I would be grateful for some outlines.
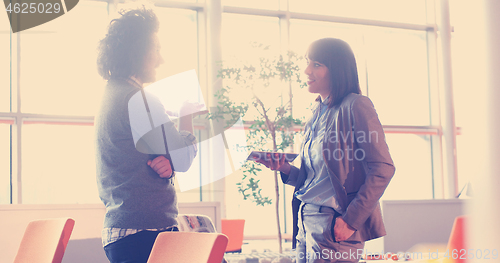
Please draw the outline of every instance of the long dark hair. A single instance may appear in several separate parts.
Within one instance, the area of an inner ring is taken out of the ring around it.
[[[106,35],[99,43],[97,64],[98,68],[98,72],[104,79],[117,78],[126,78],[135,75],[141,71],[146,57],[152,46],[153,40],[153,35],[159,30],[159,22],[157,17],[152,10],[144,8],[131,10],[126,12],[120,11],[121,17],[111,21]]]
[[[328,104],[330,108],[340,103],[344,97],[351,93],[361,94],[355,57],[353,52],[349,45],[343,40],[332,38],[324,38],[315,41],[310,45],[306,56],[311,60],[324,64],[328,68],[330,76],[330,94]]]

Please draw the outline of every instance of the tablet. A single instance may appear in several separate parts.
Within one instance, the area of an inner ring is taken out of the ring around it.
[[[271,152],[257,151],[252,151],[247,158],[247,160],[255,161],[254,157],[258,157],[256,158],[261,159],[265,160],[268,159],[267,154],[271,154],[271,156],[274,156],[276,153]],[[299,154],[291,153],[282,153],[278,152],[280,160],[283,156],[284,155],[285,156],[285,160],[288,162],[292,162],[298,155]]]

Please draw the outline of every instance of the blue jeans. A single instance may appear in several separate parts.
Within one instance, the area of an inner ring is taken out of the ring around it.
[[[328,262],[345,263],[358,262],[364,247],[364,242],[354,241],[346,241],[336,242],[333,236],[333,229],[336,217],[341,216],[332,208],[328,207],[302,203],[299,210],[299,230],[297,236],[297,245],[296,249],[297,257],[297,263],[323,263]]]
[[[157,236],[162,231],[140,231],[140,232],[127,236],[123,238],[104,247],[105,252],[107,257],[111,263],[146,263],[148,259]],[[179,231],[176,227],[169,231]]]

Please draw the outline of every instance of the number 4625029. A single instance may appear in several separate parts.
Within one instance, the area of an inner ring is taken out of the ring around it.
[[[48,14],[51,13],[57,13],[61,12],[61,5],[58,3],[53,3],[55,4],[49,3],[17,3],[11,4],[13,3],[9,3],[6,9],[8,13],[22,14],[37,13],[39,14],[44,13]]]
[[[463,249],[454,249],[450,251],[448,249],[443,257],[447,258],[456,259],[497,259],[499,255],[498,250],[496,249],[467,249],[469,250]]]

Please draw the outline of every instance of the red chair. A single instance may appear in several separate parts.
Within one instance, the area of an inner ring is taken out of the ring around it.
[[[162,232],[157,236],[149,258],[147,262],[150,263],[185,263],[189,262],[198,263],[221,263],[228,240],[225,235],[217,233],[180,232]]]
[[[58,218],[56,219],[52,219],[38,220],[30,222],[27,227],[15,258],[14,263],[61,263],[66,247],[71,235],[75,222],[72,218]]]
[[[221,219],[221,232],[227,236],[229,240],[226,250],[226,252],[241,252],[243,242],[244,232],[244,227],[245,219]]]
[[[455,219],[450,236],[448,243],[448,249],[450,256],[448,262],[461,263],[467,262],[467,260],[460,257],[463,255],[462,249],[465,249],[466,252],[468,248],[466,228],[467,227],[468,217],[466,216],[459,216],[455,218]],[[452,254],[454,249],[458,255],[460,255],[455,258],[453,258]]]

